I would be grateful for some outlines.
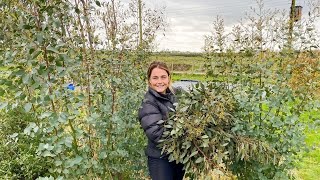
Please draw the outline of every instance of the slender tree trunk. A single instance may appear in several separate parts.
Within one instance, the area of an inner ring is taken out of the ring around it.
[[[143,36],[142,23],[142,3],[141,1],[143,0],[138,0],[138,6],[139,10],[138,8],[139,18],[139,48],[142,48],[143,37],[141,36]]]
[[[292,0],[291,4],[290,13],[289,27],[288,38],[288,44],[290,50],[292,48],[293,28],[294,23],[295,9],[295,0]]]

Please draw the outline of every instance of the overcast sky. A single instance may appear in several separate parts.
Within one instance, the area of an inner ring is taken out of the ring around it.
[[[166,7],[165,8],[166,21],[170,24],[165,33],[165,37],[159,35],[157,42],[159,45],[159,50],[166,50],[198,52],[201,52],[204,44],[204,36],[209,34],[212,28],[212,24],[217,15],[221,16],[224,20],[226,26],[230,27],[239,22],[240,19],[244,17],[246,11],[250,11],[250,6],[256,6],[255,0],[143,0],[146,4],[156,8]],[[284,9],[289,11],[291,3],[291,0],[264,0],[265,8],[275,8],[283,10]],[[306,0],[296,0],[296,5],[303,6],[303,14],[307,13],[308,9]]]

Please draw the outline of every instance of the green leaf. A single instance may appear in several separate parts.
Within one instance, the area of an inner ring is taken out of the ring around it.
[[[53,157],[57,156],[53,154],[49,151],[48,150],[44,151],[41,155],[45,157]]]
[[[32,28],[34,27],[26,24],[22,26],[24,27],[23,28],[27,30],[31,29]]]
[[[183,161],[183,164],[187,163],[189,160],[190,156],[186,156]]]
[[[67,147],[71,148],[72,146],[72,138],[70,137],[66,137],[64,141],[64,143]]]
[[[80,12],[81,11],[77,8],[75,8],[75,11],[78,15]]]
[[[25,74],[22,79],[22,81],[24,84],[28,84],[28,83],[30,76],[29,74]]]
[[[32,104],[30,103],[26,103],[24,106],[24,108],[25,112],[29,112],[32,106]]]
[[[56,47],[57,48],[63,47],[67,45],[66,44],[62,42],[61,42],[57,44]],[[66,56],[64,53],[63,56]]]
[[[67,120],[67,116],[66,115],[62,113],[63,114],[60,114],[58,118],[58,122],[63,123],[65,123]]]
[[[201,147],[209,147],[208,143],[209,145],[209,143],[208,139],[204,139],[203,144],[202,142]]]
[[[174,130],[173,129],[170,133],[171,136],[177,133],[176,132],[175,130]]]
[[[52,112],[45,112],[41,114],[39,118],[42,119],[46,118],[52,115]]]
[[[156,123],[159,125],[164,123],[164,121],[162,120],[160,120]]]
[[[53,150],[54,146],[51,145],[47,143],[45,144],[44,144],[43,148],[49,150],[49,151]]]
[[[8,102],[0,102],[0,110],[6,108],[8,106]]]
[[[189,163],[185,164],[185,169],[188,170],[190,166],[191,162],[187,162]]]
[[[184,152],[180,155],[179,159],[180,158],[182,161],[188,151],[186,150],[188,149],[184,150]]]
[[[198,159],[194,162],[196,163],[199,163],[203,161],[203,157],[201,157],[197,158]]]
[[[165,128],[172,128],[172,126],[170,125],[164,125]]]
[[[190,106],[186,106],[180,109],[181,112],[186,112],[189,107]]]
[[[31,58],[34,59],[35,59],[40,55],[42,51],[38,50],[36,51],[31,54]]]
[[[99,153],[99,159],[104,159],[108,157],[106,152],[104,151],[103,151]]]
[[[56,166],[58,166],[62,165],[62,161],[58,160],[56,160],[55,163]]]
[[[14,138],[18,136],[18,133],[14,133],[9,136],[10,138]]]
[[[34,127],[35,123],[30,123],[29,126],[27,126],[24,130],[24,134],[29,135],[31,134],[31,131],[35,126]],[[41,145],[44,143],[40,143],[39,148],[40,146]]]
[[[128,157],[128,152],[126,150],[122,150],[118,149],[117,152],[118,153],[120,157]]]
[[[193,152],[190,156],[190,158],[196,155],[197,153],[198,155],[198,151],[197,150]]]
[[[40,44],[44,43],[43,42],[43,34],[42,33],[38,33],[36,36],[37,42]]]
[[[99,1],[95,1],[96,5],[100,7],[101,7],[101,3]]]
[[[206,135],[204,135],[200,137],[202,137],[202,139],[206,139],[210,138]]]
[[[15,96],[15,98],[20,96],[22,93],[22,91],[17,91],[19,92],[15,93],[14,98]]]
[[[55,53],[59,53],[59,52],[56,48],[49,46],[48,48],[47,46],[47,51],[54,52]]]
[[[224,146],[223,147],[228,145],[229,143],[228,142],[223,144],[220,146]]]
[[[83,159],[83,157],[79,156],[78,156],[73,160],[73,164],[79,164]]]
[[[190,141],[186,141],[182,144],[185,146],[185,149],[189,149],[191,146],[191,142]]]
[[[216,169],[212,170],[216,173],[215,174],[221,175],[221,176],[225,175],[223,172],[218,169]]]
[[[65,71],[65,69],[66,68],[57,66],[56,68],[59,73],[63,71]]]

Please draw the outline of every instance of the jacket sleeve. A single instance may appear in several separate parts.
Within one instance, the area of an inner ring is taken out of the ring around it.
[[[142,103],[142,107],[139,110],[139,117],[140,123],[145,133],[149,140],[154,141],[152,142],[157,143],[160,139],[163,133],[164,129],[162,124],[157,124],[159,121],[163,119],[160,111],[158,106],[155,104],[149,101],[145,101]]]

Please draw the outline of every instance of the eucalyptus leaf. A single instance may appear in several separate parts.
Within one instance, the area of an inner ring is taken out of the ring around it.
[[[198,155],[198,151],[194,151],[194,153],[193,151],[189,157],[190,157],[190,158],[196,155],[197,153]]]
[[[55,53],[59,54],[57,53],[59,53],[58,49],[57,49],[54,47],[50,46],[46,48],[48,52],[49,51]]]
[[[44,157],[53,157],[57,156],[53,154],[49,151],[47,150],[42,153],[40,154]]]
[[[0,110],[6,108],[8,106],[8,102],[0,102]]]
[[[164,123],[166,121],[160,120],[156,123],[159,125]]]
[[[83,157],[79,156],[78,156],[74,159],[73,160],[73,164],[79,164],[83,159]]]
[[[196,159],[195,163],[200,163],[204,160],[202,159],[204,158],[200,157]]]
[[[26,103],[24,106],[24,108],[25,112],[29,112],[31,110],[32,104],[30,103]]]
[[[28,84],[30,77],[30,75],[28,74],[24,74],[23,78],[22,76],[22,81],[24,84]]]

